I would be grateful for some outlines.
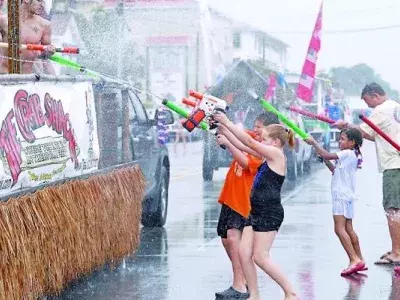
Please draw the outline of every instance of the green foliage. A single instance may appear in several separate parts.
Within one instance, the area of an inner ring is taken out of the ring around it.
[[[375,82],[381,85],[384,90],[385,90],[389,97],[395,100],[399,100],[399,92],[391,88],[390,84],[382,79],[371,67],[366,64],[358,64],[349,68],[345,67],[339,67],[331,68],[327,74],[319,74],[320,77],[325,76],[329,77],[332,81],[334,87],[338,87],[343,88],[347,95],[354,95],[359,96],[364,86],[368,83]]]
[[[76,20],[83,40],[89,53],[80,56],[79,63],[91,70],[113,77],[117,77],[118,48],[119,24],[120,21],[115,11],[107,11],[102,9],[98,9],[93,11],[91,20],[86,19],[84,15],[77,15]],[[145,62],[143,57],[137,55],[134,43],[125,39],[122,50],[122,79],[132,78],[133,81],[139,81],[144,75],[144,66]]]

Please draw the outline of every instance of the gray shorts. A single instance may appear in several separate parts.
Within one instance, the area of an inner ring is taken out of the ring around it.
[[[383,206],[385,210],[392,208],[396,209],[400,209],[400,169],[388,169],[383,172]]]

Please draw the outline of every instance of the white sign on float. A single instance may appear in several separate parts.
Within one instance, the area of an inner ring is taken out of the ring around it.
[[[180,101],[185,90],[184,83],[185,82],[184,49],[182,46],[169,45],[167,46],[154,46],[149,48],[150,64],[149,68],[150,72],[150,88],[152,92],[165,98],[171,101]]]
[[[151,81],[151,86],[153,91],[156,91],[156,93],[164,98],[174,102],[179,101],[184,93],[183,78],[182,73],[163,73],[153,73],[151,76],[152,80]]]
[[[0,117],[0,196],[4,196],[10,193],[23,189],[37,186],[45,183],[89,173],[98,168],[99,152],[98,138],[96,128],[96,115],[92,84],[87,82],[77,83],[31,83],[1,86]]]

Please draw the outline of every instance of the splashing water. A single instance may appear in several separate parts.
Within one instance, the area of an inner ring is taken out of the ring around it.
[[[204,53],[206,72],[206,79],[205,83],[207,87],[211,86],[213,83],[213,71],[217,74],[223,72],[221,65],[222,63],[222,57],[217,48],[215,37],[213,29],[212,19],[209,8],[207,0],[199,0],[200,8],[200,21],[203,39],[204,47]],[[214,62],[214,58],[218,56],[220,58],[218,62]]]

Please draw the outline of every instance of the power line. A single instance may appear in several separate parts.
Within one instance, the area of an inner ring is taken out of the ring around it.
[[[323,14],[328,16],[331,20],[333,15],[339,17],[335,19],[340,19],[344,16],[351,16],[351,17],[363,15],[367,17],[370,17],[378,15],[384,15],[387,13],[400,12],[400,5],[396,2],[387,6],[383,6],[371,7],[367,9],[332,9],[331,5],[328,2],[324,4]],[[317,13],[317,7],[314,7],[314,9],[308,9],[303,12],[304,8],[292,8],[292,9],[284,13],[277,13],[275,10],[273,13],[265,15],[265,18],[271,20],[293,20],[306,19],[310,17],[316,17]],[[229,14],[224,6],[217,6],[211,4],[210,8],[215,11],[223,14],[227,16],[231,17],[236,14]],[[301,13],[290,14],[291,11],[295,11],[298,9],[302,9]],[[235,11],[241,15],[244,13],[239,10]]]
[[[374,31],[387,30],[400,28],[400,24],[393,24],[395,25],[390,25],[378,27],[363,28],[355,29],[332,30],[324,30],[323,28],[322,33],[325,34],[339,34],[354,33],[358,33]],[[278,31],[265,31],[271,34],[311,34],[311,31],[286,31],[282,32]]]
[[[366,15],[368,16],[372,14],[376,15],[380,15],[384,13],[396,11],[400,11],[400,6],[398,5],[391,5],[387,6],[368,9],[344,10],[331,10],[324,5],[323,14],[332,15],[337,15],[341,17],[341,16],[346,15],[352,15],[350,16],[361,14]],[[317,10],[314,11],[316,12],[307,12],[299,14],[286,14],[283,16],[287,16],[289,20],[290,19],[298,19],[299,16],[316,16],[317,12]],[[271,15],[273,16],[268,16],[268,19],[272,18],[275,19],[281,19],[281,16]]]
[[[372,27],[353,29],[326,30],[324,29],[322,30],[323,34],[331,34],[354,33],[359,33],[373,31],[387,30],[400,28],[400,24],[395,24],[391,25],[381,26],[376,27]],[[252,25],[251,26],[259,30],[264,31],[269,34],[305,34],[310,35],[312,30],[308,31],[272,31]],[[155,19],[151,18],[142,17],[138,20],[148,22],[162,23],[171,24],[182,26],[182,23],[175,21],[159,19]],[[131,33],[132,31],[127,22],[125,21],[126,26]],[[190,27],[195,25],[191,24]]]
[[[383,26],[352,29],[329,30],[323,29],[323,34],[337,34],[358,33],[374,31],[388,30],[400,28],[400,24],[395,24],[393,25],[389,25]],[[304,34],[307,35],[311,34],[311,30],[309,31],[272,31],[262,28],[258,26],[250,25],[269,34],[277,34],[300,35]],[[182,26],[182,23],[177,21],[151,18],[147,16],[141,15],[143,16],[139,16],[138,20],[145,22],[149,22],[170,24],[175,25]],[[347,10],[343,11],[351,13],[356,12],[362,13],[363,12],[367,12],[367,10]],[[129,25],[125,18],[124,20],[125,26],[131,34],[132,30]],[[388,8],[400,7],[398,6],[388,6],[383,8]],[[187,27],[194,26],[193,22]],[[129,15],[129,6],[126,10]],[[243,22],[242,20],[237,22]],[[281,22],[283,20],[280,18]]]

